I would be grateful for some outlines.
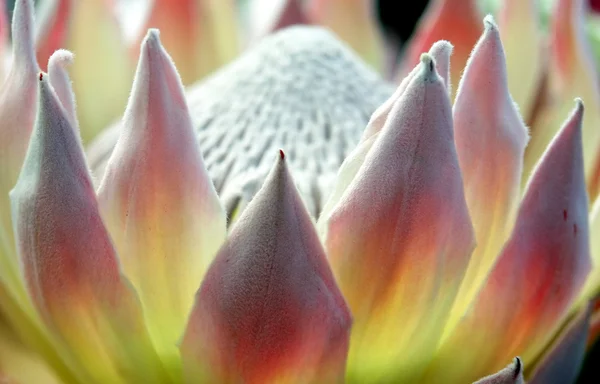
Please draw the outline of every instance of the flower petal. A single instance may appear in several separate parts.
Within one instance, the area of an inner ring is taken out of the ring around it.
[[[395,103],[399,100],[414,77],[420,72],[421,65],[420,61],[407,76],[402,81],[393,94],[380,106],[373,113],[362,136],[361,142],[363,142],[371,136],[381,130],[386,122],[389,114]],[[436,65],[439,69],[439,73],[447,87],[450,86],[449,70],[450,66],[450,58],[453,48],[452,44],[444,40],[434,42],[430,49],[429,53],[434,60]],[[448,93],[451,94],[450,87]]]
[[[74,0],[52,0],[50,1],[43,1],[40,5],[36,25],[35,38],[38,62],[46,64],[54,52],[64,47],[67,40],[69,30],[69,21],[71,16]]]
[[[351,320],[349,311],[340,291],[337,287],[311,220],[289,174],[283,152],[264,184],[236,223],[227,241],[218,254],[198,292],[196,302],[182,343],[181,350],[188,382],[198,382],[201,376],[205,382],[284,383],[343,383]]]
[[[481,17],[476,0],[432,0],[417,25],[414,33],[405,50],[402,67],[400,73],[401,77],[418,63],[419,56],[437,41],[442,40],[449,40],[454,47],[450,65],[452,84],[451,89],[455,89],[473,47],[480,37],[481,31]]]
[[[519,200],[523,156],[528,138],[527,130],[509,93],[504,53],[498,29],[490,15],[484,19],[485,31],[473,51],[460,82],[453,109],[455,139],[459,162],[464,180],[466,201],[475,231],[477,246],[472,255],[447,328],[451,328],[460,319],[479,290],[511,232]]]
[[[101,220],[80,142],[70,124],[45,75],[40,74],[38,112],[35,128],[23,167],[15,188],[10,192],[16,243],[22,262],[29,292],[47,325],[61,336],[96,380],[119,383],[125,380],[159,382],[163,377],[144,326],[141,312],[136,296],[120,273],[113,246]]]
[[[451,335],[446,339],[428,373],[426,382],[436,382],[442,379],[448,382],[466,382],[498,370],[511,356],[520,355],[526,361],[534,361],[568,313],[570,306],[583,284],[590,268],[588,225],[588,207],[583,168],[581,124],[583,117],[583,103],[578,99],[576,108],[540,161],[530,181],[518,213],[515,227],[485,284],[470,308]]]
[[[421,63],[418,64],[400,84],[394,93],[380,106],[372,114],[359,144],[344,160],[338,172],[336,182],[333,188],[333,191],[323,207],[321,215],[325,217],[330,216],[331,212],[339,202],[344,193],[356,175],[363,163],[367,154],[376,140],[380,131],[382,130],[394,105],[404,94],[406,89],[411,81],[421,70]],[[452,45],[446,41],[438,41],[431,48],[429,53],[439,67],[441,66],[444,83],[449,87],[449,73],[450,57],[452,50]],[[323,236],[326,232],[327,221],[323,220],[319,222],[319,231]]]
[[[379,29],[375,16],[375,2],[368,0],[308,0],[306,3],[306,8],[309,19],[312,23],[329,28],[345,42],[367,62],[377,70],[382,69],[383,65],[383,38]]]
[[[532,117],[532,112],[538,96],[546,67],[544,60],[545,51],[542,39],[542,29],[538,22],[539,12],[536,0],[505,0],[500,2],[501,6],[499,10],[498,21],[501,39],[506,55],[506,66],[508,85],[509,90],[523,117],[529,122]]]
[[[224,239],[226,232],[226,218],[199,152],[181,83],[173,62],[161,44],[158,30],[150,30],[142,45],[142,52],[129,104],[124,119],[120,138],[110,160],[98,192],[98,197],[103,217],[114,240],[126,274],[137,289],[146,313],[151,333],[162,353],[176,353],[176,343],[182,332],[193,304],[194,294],[206,270]]]
[[[594,58],[591,52],[585,30],[587,5],[586,0],[558,0],[555,5],[551,30],[551,52],[549,68],[548,91],[550,95],[549,100],[533,122],[531,140],[527,147],[524,164],[524,176],[528,177],[530,172],[557,131],[563,118],[571,108],[572,100],[577,97],[582,99],[588,106],[583,123],[583,150],[585,173],[588,184],[588,190],[592,199],[596,196],[600,180],[594,178],[600,168],[600,96],[599,79]]]
[[[327,228],[326,249],[337,279],[355,317],[350,355],[349,370],[352,379],[358,382],[373,382],[393,378],[393,382],[411,382],[417,379],[424,362],[434,351],[474,244],[473,231],[468,215],[453,138],[450,102],[446,88],[429,54],[423,54],[420,68],[390,113],[388,120],[356,176],[329,217],[322,217]]]
[[[250,23],[253,30],[254,39],[258,40],[266,35],[291,26],[301,24],[310,24],[307,15],[306,15],[300,0],[255,0],[250,3]]]
[[[0,278],[16,296],[22,298],[25,291],[20,276],[19,263],[15,255],[15,249],[8,194],[18,177],[27,148],[35,117],[37,88],[36,75],[39,70],[36,60],[33,41],[33,0],[18,0],[15,4],[12,26],[13,48],[13,58],[12,67],[8,76],[2,87],[0,95]]]
[[[103,0],[73,1],[73,13],[70,20],[68,37],[65,47],[77,54],[77,60],[73,63],[70,72],[77,101],[78,113],[82,139],[85,144],[121,114],[127,102],[129,87],[133,75],[134,63],[128,55],[114,11],[110,5],[111,1]]]
[[[505,368],[494,374],[481,379],[473,384],[524,384],[523,371],[523,366],[521,360],[517,356],[514,361]]]
[[[149,28],[155,28],[162,31],[162,39],[166,48],[172,55],[173,59],[177,65],[184,84],[190,84],[209,74],[232,59],[238,52],[238,39],[235,16],[236,6],[234,0],[156,0],[152,2],[149,18],[144,27],[139,31],[143,34]],[[133,48],[138,51],[137,43]]]
[[[57,95],[58,98],[66,112],[71,124],[74,128],[78,128],[78,123],[75,108],[75,100],[70,79],[66,67],[73,64],[74,56],[70,51],[61,49],[54,52],[50,57],[48,63],[48,69],[49,81]]]
[[[549,348],[535,368],[528,383],[533,384],[552,384],[575,383],[582,365],[585,356],[586,348],[586,343],[589,332],[591,309],[591,305],[584,305],[574,317],[569,322]]]

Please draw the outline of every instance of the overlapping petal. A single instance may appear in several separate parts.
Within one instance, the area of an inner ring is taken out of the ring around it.
[[[358,171],[364,162],[366,155],[370,150],[387,121],[388,117],[396,102],[398,102],[404,93],[410,82],[419,72],[422,64],[420,62],[401,83],[393,94],[379,107],[372,114],[359,144],[344,160],[337,175],[337,179],[332,192],[322,209],[321,216],[328,217],[339,202],[347,188],[354,179]],[[432,46],[429,53],[434,60],[436,64],[441,70],[440,74],[447,87],[450,86],[449,79],[449,73],[450,57],[452,50],[452,45],[446,41],[439,41]],[[327,221],[322,219],[319,223],[319,230],[323,235],[326,231]]]
[[[453,109],[454,127],[458,158],[463,177],[467,204],[474,228],[477,245],[472,255],[447,327],[451,328],[464,313],[480,288],[510,233],[520,198],[520,190],[523,156],[528,138],[527,130],[509,93],[504,52],[498,29],[490,15],[484,19],[485,31],[473,51],[460,82]]]
[[[355,177],[330,215],[323,218],[327,230],[325,246],[336,277],[355,317],[349,361],[349,379],[362,383],[387,379],[410,382],[417,379],[424,362],[433,354],[474,244],[474,236],[465,201],[460,171],[454,145],[450,103],[446,87],[430,55],[424,53],[420,68],[390,113],[386,123]]]
[[[23,265],[28,291],[49,328],[58,334],[73,351],[79,361],[96,380],[117,383],[131,381],[160,382],[164,377],[143,323],[142,313],[137,298],[125,279],[121,275],[113,246],[101,219],[80,142],[45,75],[40,73],[38,111],[35,127],[25,161],[16,185],[10,194],[17,247]]]
[[[432,0],[417,25],[414,33],[405,49],[400,76],[405,76],[418,62],[421,53],[426,51],[438,40],[449,40],[454,46],[450,67],[451,73],[452,89],[456,89],[462,71],[473,47],[480,36],[481,17],[476,0]]]
[[[542,36],[542,31],[538,21],[539,9],[537,0],[502,0],[498,14],[498,22],[501,38],[506,54],[506,67],[508,85],[511,95],[524,119],[529,122],[533,116],[532,115],[535,104],[538,100],[546,70],[547,51],[545,41]]]
[[[310,217],[300,198],[281,152],[280,156],[264,184],[237,221],[227,241],[219,252],[198,292],[195,306],[184,336],[181,348],[187,382],[243,383],[343,383],[351,320],[350,312],[336,284]]]
[[[437,382],[441,379],[452,382],[467,382],[499,369],[511,356],[520,355],[524,361],[534,361],[564,319],[583,284],[590,268],[588,224],[588,203],[583,168],[582,135],[583,103],[578,99],[576,108],[547,150],[531,178],[518,213],[514,230],[475,301],[449,337],[445,341],[425,378],[425,382]]]
[[[193,304],[194,294],[207,268],[225,237],[226,231],[226,217],[200,155],[180,80],[172,60],[160,43],[158,30],[150,30],[145,38],[129,104],[124,117],[120,136],[98,191],[98,197],[103,217],[112,236],[126,274],[138,291],[147,316],[151,333],[162,353],[176,354],[176,341],[180,337]]]

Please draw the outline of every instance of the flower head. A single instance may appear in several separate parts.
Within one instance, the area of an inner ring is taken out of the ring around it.
[[[32,0],[17,0],[13,18],[12,66],[0,96],[0,260],[0,378],[19,383],[374,383],[382,382],[449,383],[568,383],[576,380],[584,355],[599,333],[600,248],[595,233],[600,227],[598,190],[595,67],[578,24],[584,14],[581,0],[559,0],[551,27],[551,50],[541,49],[533,2],[503,1],[498,26],[492,16],[481,17],[473,0],[433,0],[407,48],[401,72],[405,75],[395,88],[362,63],[352,49],[377,63],[383,46],[370,16],[369,2],[353,1],[342,15],[339,1],[282,2],[261,33],[272,32],[236,60],[188,91],[183,85],[229,57],[233,3],[208,1],[154,2],[140,28],[159,26],[165,33],[164,44],[158,29],[148,28],[138,48],[128,48],[139,61],[122,121],[108,127],[88,146],[93,133],[81,119],[89,107],[75,101],[94,90],[75,66],[86,51],[55,49],[78,38],[82,20],[99,27],[114,10],[110,2],[91,0],[85,4],[59,0],[45,8],[35,29]],[[107,52],[129,44],[113,29],[97,42]],[[349,47],[318,26],[289,26],[297,23],[326,24],[348,41]],[[112,55],[108,63],[126,62],[124,74],[132,67],[128,56]],[[523,50],[517,39],[524,30],[530,50]],[[38,68],[38,58],[48,56],[47,74]]]

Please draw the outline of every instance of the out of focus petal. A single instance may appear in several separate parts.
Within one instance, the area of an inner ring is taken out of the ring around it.
[[[341,40],[345,42],[368,63],[377,70],[383,69],[383,40],[375,15],[375,1],[371,0],[307,0],[306,9],[309,19],[312,23],[330,28]]]
[[[258,40],[266,35],[274,32],[294,25],[305,24],[311,24],[306,14],[301,0],[255,0],[250,3],[250,28],[252,29],[253,39]]]
[[[144,34],[148,28],[156,28],[162,31],[162,38],[165,48],[170,52],[182,78],[184,84],[190,84],[209,74],[235,57],[239,48],[235,1],[231,0],[156,0],[152,2],[149,18],[139,33]],[[138,52],[137,42],[142,39],[143,34],[133,47]]]
[[[588,204],[583,170],[582,133],[583,105],[578,99],[576,108],[547,150],[537,167],[530,181],[518,213],[514,230],[487,280],[472,305],[451,335],[444,342],[430,368],[424,382],[467,382],[500,369],[505,361],[516,355],[522,356],[524,361],[534,361],[564,319],[583,284],[590,268],[588,225]]]
[[[139,292],[152,335],[162,352],[176,354],[176,342],[182,333],[198,287],[208,266],[225,238],[226,230],[226,218],[199,152],[182,86],[173,62],[161,45],[158,30],[150,30],[142,45],[141,55],[131,96],[125,115],[120,137],[98,191],[98,197],[103,217],[113,238],[125,272]]]
[[[596,64],[590,49],[588,38],[585,32],[585,21],[587,6],[587,0],[558,0],[554,7],[551,29],[551,52],[549,66],[548,91],[550,95],[539,115],[535,117],[532,127],[531,140],[527,148],[524,163],[524,180],[525,180],[556,133],[564,116],[568,114],[574,98],[580,97],[588,106],[583,123],[583,150],[585,173],[591,198],[596,196],[600,178],[593,175],[599,175],[600,155],[600,90]]]
[[[37,88],[36,75],[39,70],[35,55],[33,39],[33,0],[18,0],[15,4],[12,26],[13,50],[12,67],[8,76],[1,88],[0,99],[0,278],[14,294],[21,297],[24,292],[23,285],[20,277],[19,264],[15,254],[14,240],[10,212],[10,206],[8,194],[17,180],[27,148],[35,117]]]
[[[75,0],[47,0],[41,2],[37,12],[35,37],[38,62],[45,66],[51,56],[55,51],[65,47],[69,31],[69,24]]]
[[[483,378],[475,382],[474,384],[524,384],[523,371],[523,365],[521,360],[517,356],[514,361],[505,368],[494,374]]]
[[[400,73],[401,77],[417,64],[421,53],[427,51],[437,40],[448,40],[454,47],[450,66],[452,85],[451,89],[456,89],[463,70],[470,55],[471,51],[481,35],[481,16],[476,0],[431,0],[428,6],[416,27],[415,31],[404,52]]]
[[[522,116],[528,121],[532,116],[533,109],[537,100],[546,67],[545,61],[547,53],[544,47],[541,27],[539,23],[539,11],[536,0],[503,0],[499,9],[498,22],[501,38],[506,55],[506,64],[508,87],[513,99],[517,105]]]
[[[474,245],[473,229],[468,215],[454,142],[450,102],[446,88],[429,54],[424,54],[419,70],[391,111],[386,123],[365,159],[355,178],[346,190],[337,206],[328,217],[323,216],[327,232],[325,242],[328,255],[338,282],[349,304],[355,319],[349,361],[349,376],[356,382],[377,382],[383,379],[409,383],[417,379],[423,365],[433,354]]]
[[[478,243],[471,257],[448,327],[456,323],[476,295],[511,232],[520,196],[520,191],[523,156],[528,137],[527,130],[509,93],[504,53],[498,29],[490,15],[484,19],[485,31],[475,47],[466,67],[458,89],[453,109],[455,139],[458,157],[464,181],[466,199]]]
[[[282,153],[262,188],[245,209],[211,267],[197,294],[196,303],[184,336],[181,348],[187,382],[243,383],[343,383],[351,320],[350,312],[336,284],[310,217],[299,196]]]
[[[134,63],[129,56],[110,0],[86,0],[74,2],[68,36],[65,47],[77,55],[77,59],[73,64],[70,71],[74,90],[78,104],[78,114],[82,139],[85,144],[121,114],[125,107],[134,70]]]
[[[592,310],[591,305],[584,305],[574,317],[567,324],[561,331],[557,337],[546,349],[545,353],[537,364],[530,376],[528,383],[533,384],[552,384],[575,383],[584,360]]]
[[[164,378],[143,323],[142,314],[136,296],[120,273],[114,249],[102,222],[79,140],[45,75],[40,74],[38,112],[35,128],[18,182],[10,194],[17,247],[20,255],[29,292],[46,324],[63,339],[94,379],[103,382],[119,383],[128,381],[159,382]]]

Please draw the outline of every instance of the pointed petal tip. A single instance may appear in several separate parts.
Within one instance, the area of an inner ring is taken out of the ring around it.
[[[437,76],[437,70],[435,61],[431,54],[427,53],[423,53],[420,58],[422,65],[422,73],[426,80],[434,80]]]
[[[518,376],[522,374],[523,368],[523,364],[521,358],[518,356],[514,358],[513,365],[513,378],[518,378]]]
[[[523,366],[522,361],[519,357],[515,357],[512,363],[505,368],[494,374],[483,378],[473,384],[524,384],[523,370]]]
[[[160,44],[160,30],[157,28],[149,28],[147,32],[146,36],[144,40],[147,43],[145,44],[152,43]]]
[[[484,27],[486,32],[493,32],[498,33],[498,27],[493,16],[494,15],[489,14],[484,17],[483,21]]]
[[[281,149],[279,149],[279,153],[280,159],[281,162],[285,160],[285,154],[283,150]]]

